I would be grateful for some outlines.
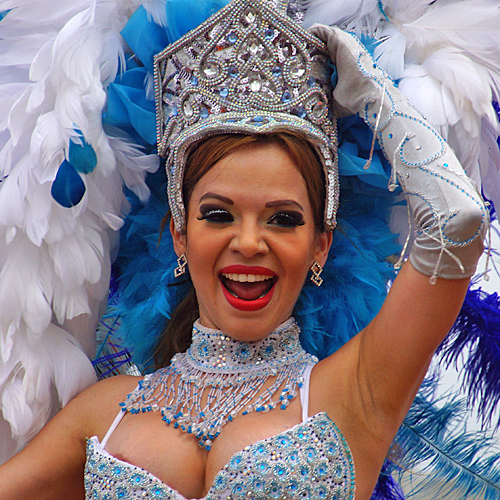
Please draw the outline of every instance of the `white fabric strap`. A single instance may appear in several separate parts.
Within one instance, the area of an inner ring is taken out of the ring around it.
[[[310,378],[312,370],[315,365],[307,365],[302,376],[303,378],[303,385],[299,390],[302,409],[302,422],[305,422],[307,420],[309,411],[309,394]]]
[[[119,413],[114,420],[111,426],[107,432],[101,444],[102,448],[104,449],[110,437],[121,421],[126,412],[120,410]]]

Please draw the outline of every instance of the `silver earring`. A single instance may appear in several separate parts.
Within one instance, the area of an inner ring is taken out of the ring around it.
[[[323,282],[323,280],[320,276],[323,271],[323,267],[316,261],[311,265],[310,269],[312,273],[312,275],[310,279],[316,286],[320,287]]]
[[[178,257],[177,262],[178,266],[176,267],[174,271],[174,276],[177,278],[185,274],[187,265],[187,258],[185,252]]]

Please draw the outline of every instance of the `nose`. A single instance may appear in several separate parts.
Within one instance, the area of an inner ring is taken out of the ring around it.
[[[229,247],[231,251],[239,253],[247,258],[250,258],[259,255],[266,255],[269,251],[267,243],[265,239],[263,230],[256,221],[244,221],[238,226],[235,234],[230,243]]]

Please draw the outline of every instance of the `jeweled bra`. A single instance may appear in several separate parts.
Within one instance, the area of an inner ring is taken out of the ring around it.
[[[348,446],[340,431],[325,413],[319,413],[294,427],[273,437],[256,442],[233,455],[229,461],[216,475],[204,500],[261,500],[278,499],[353,500],[355,491],[354,463]],[[182,495],[145,470],[114,458],[106,452],[95,437],[87,441],[87,461],[85,469],[85,482],[86,500],[141,499],[186,500]]]

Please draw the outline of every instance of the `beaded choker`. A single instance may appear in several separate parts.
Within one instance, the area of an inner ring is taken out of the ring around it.
[[[243,342],[232,339],[219,331],[203,327],[198,321],[194,323],[192,344],[187,352],[175,354],[170,366],[146,377],[121,405],[124,410],[132,413],[160,411],[166,423],[196,436],[200,445],[208,450],[224,425],[235,418],[240,412],[244,415],[253,411],[266,412],[277,407],[285,410],[303,383],[302,375],[307,365],[317,363],[317,358],[305,352],[299,343],[300,330],[294,319],[290,318],[277,329],[264,339],[256,342]],[[269,377],[277,377],[264,391],[264,385]]]

